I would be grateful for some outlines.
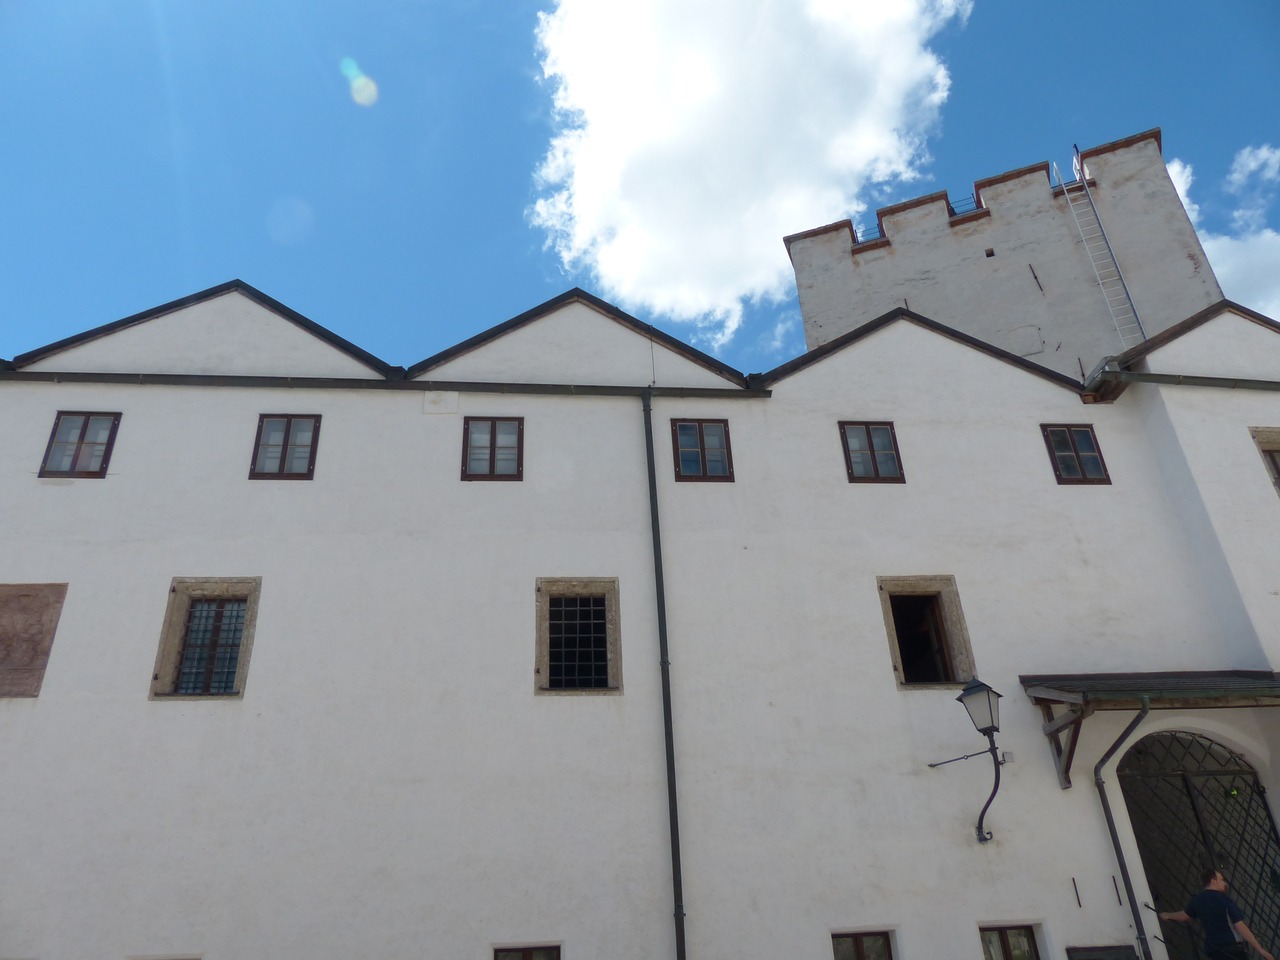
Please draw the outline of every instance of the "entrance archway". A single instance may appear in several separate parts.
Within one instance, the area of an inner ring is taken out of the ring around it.
[[[1154,903],[1158,911],[1179,911],[1200,886],[1200,872],[1211,864],[1222,870],[1231,884],[1229,894],[1240,904],[1250,927],[1264,947],[1272,948],[1280,935],[1280,840],[1263,788],[1252,766],[1235,752],[1207,738],[1185,731],[1154,733],[1139,740],[1122,758],[1117,773]],[[1197,932],[1190,924],[1159,923],[1171,960],[1198,960]],[[1151,913],[1149,928],[1157,924]]]

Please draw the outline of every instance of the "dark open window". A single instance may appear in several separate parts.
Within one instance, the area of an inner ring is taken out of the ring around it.
[[[939,597],[935,595],[894,595],[890,600],[904,683],[948,683],[956,679],[950,656],[948,640]]]
[[[839,425],[849,482],[862,482],[901,483],[905,481],[892,422],[873,422],[841,421]]]
[[[121,416],[119,412],[107,413],[62,411],[57,414],[51,435],[39,473],[41,477],[105,478],[112,448]]]
[[[1006,926],[1002,927],[989,927],[980,929],[984,960],[1039,960],[1039,956],[1033,928],[1029,926]]]
[[[1042,424],[1041,427],[1057,480],[1059,484],[1110,484],[1109,478],[1092,425],[1058,425]]]
[[[494,960],[560,960],[560,948],[556,946],[545,946],[541,947],[517,948],[495,948],[494,953]]]
[[[522,480],[523,418],[491,418],[465,417],[461,479],[466,480]]]
[[[733,470],[727,420],[673,420],[671,424],[676,480],[733,482]]]
[[[889,932],[872,932],[870,933],[836,934],[832,936],[834,960],[892,960]]]
[[[317,415],[264,414],[260,416],[249,479],[309,479],[313,478],[321,417]]]
[[[189,606],[177,679],[173,692],[177,694],[222,694],[235,693],[240,646],[243,635],[248,604],[247,598],[231,599],[195,599]]]

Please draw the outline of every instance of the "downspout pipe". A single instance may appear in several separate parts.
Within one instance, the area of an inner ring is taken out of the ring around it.
[[[1131,912],[1138,942],[1144,960],[1153,960],[1146,934],[1139,904],[1134,893],[1126,859],[1120,841],[1102,775],[1102,769],[1150,712],[1150,697],[1144,694],[1141,698],[1140,710],[1097,763],[1094,769],[1094,780],[1099,796]]]
[[[652,419],[652,389],[646,389],[641,395],[644,419],[655,582],[655,596],[660,658],[668,803],[676,960],[686,960],[685,932],[677,789],[665,592]]]

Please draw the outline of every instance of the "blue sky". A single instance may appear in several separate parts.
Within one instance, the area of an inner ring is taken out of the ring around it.
[[[963,197],[976,179],[1047,159],[1068,169],[1073,142],[1086,148],[1160,125],[1165,152],[1228,296],[1275,316],[1280,304],[1280,3],[1243,0],[1212,6],[1175,0],[1084,0],[1053,6],[1016,0],[646,0],[401,0],[340,3],[333,0],[0,0],[0,356],[7,357],[237,277],[392,363],[408,365],[578,285],[749,372],[770,368],[804,350],[782,236],[845,217],[871,222],[876,207],[943,188]]]

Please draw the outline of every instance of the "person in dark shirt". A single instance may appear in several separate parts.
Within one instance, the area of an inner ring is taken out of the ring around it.
[[[1215,868],[1207,868],[1203,875],[1204,889],[1193,895],[1183,911],[1158,913],[1160,920],[1186,922],[1194,919],[1200,922],[1204,937],[1204,952],[1207,960],[1245,960],[1249,955],[1248,947],[1252,947],[1265,960],[1274,960],[1274,956],[1262,947],[1244,921],[1241,909],[1225,892],[1228,885],[1222,873]]]

